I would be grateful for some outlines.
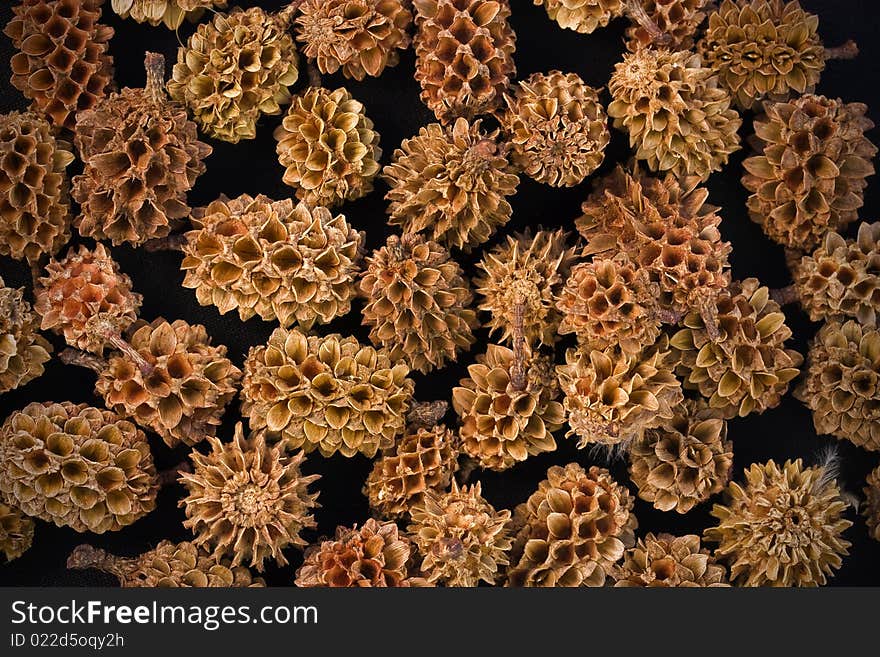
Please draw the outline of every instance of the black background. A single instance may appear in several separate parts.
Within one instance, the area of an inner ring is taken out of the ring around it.
[[[161,491],[157,510],[121,531],[99,535],[82,535],[38,521],[33,547],[18,560],[0,567],[0,585],[60,585],[113,584],[114,578],[93,571],[67,572],[64,560],[74,546],[84,541],[122,555],[137,555],[164,539],[183,540],[190,537],[177,504],[185,491],[177,485]],[[181,288],[180,253],[147,253],[126,246],[113,248],[114,256],[145,298],[140,315],[148,321],[160,316],[204,324],[215,341],[229,346],[229,356],[241,366],[249,347],[265,342],[275,325],[255,318],[243,324],[234,311],[222,317],[213,307],[199,307],[193,291]],[[800,457],[815,463],[827,448],[837,448],[842,461],[842,486],[860,496],[866,474],[878,464],[878,455],[815,433],[808,410],[789,395],[777,409],[729,422],[729,435],[733,439],[736,479],[749,463]],[[603,88],[623,51],[623,19],[588,36],[561,29],[528,0],[512,0],[518,79],[554,69],[577,72],[590,85]],[[875,0],[802,0],[803,7],[820,15],[820,33],[829,47],[856,38],[863,52],[855,62],[829,62],[817,92],[869,104],[872,120],[880,122],[878,15]],[[207,139],[215,149],[189,198],[191,207],[204,206],[219,195],[262,194],[278,199],[294,195],[282,182],[272,133],[281,116],[261,119],[256,139],[234,145]],[[781,248],[767,240],[745,212],[746,192],[739,183],[745,151],[735,154],[727,168],[709,179],[710,202],[723,207],[723,237],[733,243],[732,266],[736,278],[755,276],[773,288],[789,283]],[[435,119],[419,99],[419,87],[413,78],[414,56],[411,50],[403,54],[400,66],[360,83],[325,75],[325,87],[346,86],[364,105],[380,134],[384,165],[401,141]],[[308,458],[304,470],[321,474],[317,530],[304,535],[311,542],[342,524],[362,523],[370,513],[361,490],[371,465],[366,457],[324,459],[316,453]],[[530,226],[571,228],[595,177],[576,187],[558,191],[524,177],[513,199],[514,219],[485,246],[495,245],[507,233]],[[106,2],[103,21],[117,30],[110,46],[119,86],[144,86],[143,55],[147,49],[165,54],[168,73],[177,56],[178,37],[166,28],[143,25],[117,17]],[[550,465],[571,462],[608,464],[603,455],[576,450],[563,431],[557,432],[558,451],[535,457],[504,473],[478,472],[486,497],[498,508],[512,508],[531,494]],[[94,373],[51,360],[41,378],[0,397],[0,419],[31,401],[66,400],[103,405],[93,392]],[[854,544],[839,573],[830,582],[836,585],[880,585],[880,544],[869,539],[863,520],[850,510],[854,525],[845,535]],[[655,511],[647,502],[635,502],[640,532],[700,533],[712,523],[709,501],[685,515]],[[367,233],[368,248],[377,248],[390,231],[386,224],[385,184],[379,181],[373,194],[341,208],[351,224]],[[477,353],[484,349],[488,335],[481,329],[476,347],[457,363],[429,375],[414,374],[419,400],[446,399]],[[0,36],[0,112],[26,108],[27,102],[8,82],[11,43]],[[817,326],[791,306],[785,310],[795,335],[791,345],[803,353]],[[360,326],[360,303],[348,316],[316,329],[323,334],[338,332],[367,340],[367,331]],[[7,285],[31,287],[29,269],[24,263],[1,258],[0,271]],[[293,548],[286,553],[292,565],[284,568],[268,567],[265,576],[270,585],[290,585],[302,554]],[[629,158],[625,136],[615,130],[599,176]],[[155,435],[149,436],[158,467],[170,466],[185,457],[186,449],[169,450]],[[871,183],[860,218],[871,221],[880,219],[880,182]],[[239,417],[236,401],[227,411],[219,436],[228,439]],[[623,459],[609,464],[617,479],[631,486]],[[278,9],[284,2],[232,0],[231,4]],[[458,258],[470,273],[481,252]],[[0,24],[6,24],[12,12],[6,1],[0,9]],[[178,34],[183,43],[195,27],[185,22]],[[744,115],[743,137],[751,132],[751,112]],[[64,344],[55,335],[49,336],[58,351]],[[559,359],[567,342],[556,348]],[[303,88],[304,75],[293,91]],[[876,129],[870,137],[880,143]]]

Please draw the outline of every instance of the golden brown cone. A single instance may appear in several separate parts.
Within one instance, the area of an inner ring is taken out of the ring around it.
[[[153,26],[163,25],[169,29],[176,30],[180,27],[184,18],[194,21],[201,17],[205,9],[225,9],[227,5],[227,0],[111,0],[112,10],[123,18],[130,18],[139,23],[147,23]]]
[[[50,355],[53,350],[51,345],[39,332],[39,319],[24,298],[23,289],[8,288],[0,277],[0,393],[15,389],[40,376],[44,370],[44,364],[50,360]]]
[[[4,556],[7,563],[19,557],[31,547],[34,533],[34,521],[23,514],[19,510],[0,501],[0,551]]]
[[[615,587],[729,587],[725,566],[717,564],[708,549],[701,547],[700,537],[696,535],[675,536],[664,533],[656,535],[649,532],[643,539],[639,539],[636,545],[625,552],[623,562],[614,569]]]
[[[560,27],[576,31],[580,33],[591,33],[598,28],[607,26],[611,20],[624,14],[625,0],[532,0],[535,5],[544,6],[549,17],[558,23]]]

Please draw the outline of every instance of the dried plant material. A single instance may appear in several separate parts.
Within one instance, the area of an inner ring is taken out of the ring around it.
[[[746,481],[744,486],[732,481],[727,487],[726,504],[715,504],[712,513],[719,524],[704,531],[704,539],[718,543],[714,557],[729,564],[731,583],[743,586],[822,586],[840,565],[851,544],[842,537],[843,532],[853,524],[842,516],[849,505],[842,497],[830,465],[803,468],[802,461],[786,461],[781,468],[772,460],[764,464],[752,464],[745,472]]]
[[[149,239],[165,236],[188,216],[190,209],[186,202],[186,195],[206,168],[203,160],[211,154],[213,148],[198,140],[196,125],[188,120],[184,106],[169,101],[164,89],[164,57],[147,52],[145,63],[147,74],[146,86],[142,89],[127,88],[99,101],[92,109],[78,113],[75,142],[85,166],[82,174],[73,179],[73,197],[82,207],[82,216],[77,219],[76,226],[82,235],[111,241],[114,245],[126,242],[139,246]]]
[[[413,550],[410,540],[399,531],[395,522],[381,522],[369,518],[362,527],[337,527],[334,539],[323,540],[307,549],[303,565],[297,570],[295,584],[299,587],[406,587],[411,585],[407,576],[407,563]]]
[[[227,0],[112,0],[111,4],[113,11],[123,18],[130,18],[139,23],[147,23],[153,26],[164,24],[168,29],[175,30],[180,27],[185,18],[195,22],[206,10],[225,9],[227,5]]]
[[[602,587],[612,567],[623,556],[625,548],[633,544],[637,521],[632,513],[633,499],[627,489],[614,481],[607,469],[594,466],[586,470],[574,462],[563,467],[553,465],[547,472],[547,478],[540,483],[537,491],[515,509],[514,522],[517,532],[512,553],[512,565],[508,572],[508,586],[549,587]]]
[[[308,204],[331,207],[365,196],[373,190],[373,179],[380,170],[379,160],[383,151],[379,147],[379,134],[374,130],[372,121],[366,116],[364,106],[344,88],[330,90],[313,86],[294,98],[281,124],[275,129],[276,149],[281,166],[285,168],[283,182],[296,189],[296,197]]]
[[[664,533],[657,535],[649,532],[644,539],[639,539],[636,545],[625,552],[623,561],[615,570],[616,587],[729,587],[726,570],[723,565],[719,565],[706,549],[701,547],[700,537],[696,535],[675,536]]]
[[[785,348],[785,342],[793,335],[778,304],[769,297],[769,290],[756,279],[751,278],[732,283],[729,289],[717,298],[715,315],[718,335],[714,339],[699,313],[691,312],[682,319],[683,327],[670,340],[680,360],[677,372],[682,378],[686,388],[696,390],[707,399],[710,407],[719,410],[725,418],[742,417],[778,406],[789,387],[790,382],[798,375],[803,358],[798,352]]]
[[[731,99],[726,89],[722,87],[712,69],[703,65],[700,56],[687,51],[672,51],[644,48],[624,55],[624,60],[616,65],[609,84],[612,100],[607,113],[614,121],[614,127],[628,131],[631,148],[635,149],[636,159],[645,161],[652,171],[673,173],[676,177],[697,176],[704,181],[715,171],[719,171],[728,161],[729,155],[740,148],[738,130],[742,122],[738,113],[730,107]]]
[[[298,42],[303,45],[303,54],[316,62],[321,73],[333,74],[340,70],[345,77],[361,81],[367,76],[379,76],[387,68],[396,66],[399,61],[399,50],[406,50],[412,42],[408,32],[413,20],[409,0],[305,0],[299,7],[300,12],[295,22]]]
[[[316,323],[323,324],[349,312],[355,292],[353,285],[359,268],[364,234],[353,229],[342,215],[334,215],[324,207],[313,207],[287,199],[275,201],[262,195],[255,197],[243,195],[231,200],[223,196],[206,207],[195,211],[192,216],[196,229],[187,233],[181,269],[186,273],[182,286],[196,290],[196,298],[201,305],[215,305],[222,315],[236,309],[242,322],[256,315],[267,321],[277,320],[284,328],[296,323],[307,330]]]
[[[516,38],[508,22],[511,14],[508,0],[413,0],[417,32],[414,41],[416,56],[416,68],[415,77],[422,87],[421,98],[443,124],[452,122],[457,116],[470,120],[500,107],[505,92],[516,71],[513,56]]]
[[[0,114],[0,254],[35,263],[45,254],[55,255],[71,237],[66,167],[74,160],[70,144],[56,139],[48,122],[31,112]]]
[[[504,95],[507,108],[501,117],[503,127],[510,140],[512,161],[531,178],[554,187],[570,187],[580,183],[600,166],[604,159],[604,151],[610,140],[605,110],[599,101],[597,90],[589,86],[576,74],[552,71],[547,74],[535,73],[517,84],[512,95]]]
[[[421,502],[427,490],[438,492],[447,489],[457,468],[458,441],[452,431],[442,424],[429,427],[409,429],[397,444],[376,460],[365,485],[364,492],[369,500],[371,509],[383,517],[394,518],[407,514],[412,506]]]
[[[131,278],[122,272],[104,245],[99,242],[93,250],[83,245],[70,249],[63,259],[50,261],[46,267],[46,275],[38,279],[35,286],[35,309],[42,319],[40,328],[60,334],[70,346],[101,355],[108,342],[102,330],[109,326],[114,334],[121,334],[135,321],[143,297],[133,291]]]
[[[53,349],[50,343],[38,333],[39,319],[24,298],[23,289],[8,288],[0,277],[0,393],[8,392],[26,384],[41,375]]]
[[[611,20],[624,15],[625,5],[625,0],[532,0],[535,5],[544,6],[549,17],[558,23],[562,28],[576,31],[580,33],[591,33],[598,28],[607,26]]]
[[[697,31],[709,12],[716,11],[715,0],[636,0],[665,39],[664,47],[679,51],[692,49]],[[653,31],[635,21],[626,31],[628,49],[632,51],[653,45],[657,40],[657,35]]]
[[[67,569],[96,569],[110,574],[118,578],[121,587],[177,588],[191,588],[218,587],[222,588],[263,587],[266,583],[260,578],[255,578],[245,566],[231,566],[229,559],[212,556],[190,541],[174,542],[163,540],[153,549],[133,558],[119,557],[88,545],[79,545],[67,559]]]
[[[843,323],[832,320],[823,325],[812,342],[808,355],[806,376],[794,395],[811,409],[816,433],[831,435],[872,451],[880,451],[880,331],[872,326],[863,326],[852,320]]]
[[[110,357],[106,367],[99,373],[95,391],[103,397],[107,406],[122,415],[130,417],[141,426],[157,433],[170,448],[182,444],[191,446],[215,434],[226,406],[235,395],[241,372],[226,356],[226,347],[222,345],[213,346],[205,328],[178,319],[170,323],[159,317],[150,324],[140,321],[132,326],[128,349]]]
[[[811,249],[817,247],[827,232],[841,230],[857,219],[868,177],[875,173],[872,160],[879,150],[864,134],[875,125],[866,115],[867,107],[860,103],[845,103],[822,96],[806,95],[789,102],[764,104],[764,114],[754,120],[755,136],[750,140],[757,155],[744,160],[743,186],[752,193],[747,202],[750,216],[772,240],[794,249]]]
[[[866,499],[865,507],[863,513],[866,519],[866,523],[871,537],[880,542],[880,466],[869,473],[866,479],[866,486],[863,488]]]
[[[211,21],[199,25],[197,30],[178,51],[178,59],[167,87],[172,98],[183,103],[189,108],[202,131],[209,136],[232,143],[255,138],[257,122],[262,115],[276,115],[281,113],[281,106],[290,101],[289,87],[298,80],[298,59],[292,38],[287,32],[292,13],[289,9],[273,15],[257,6],[244,10],[235,8],[227,14],[216,14]]]
[[[19,510],[0,501],[0,551],[4,556],[7,563],[19,557],[31,547],[34,533],[34,521],[23,514]]]
[[[8,417],[0,430],[0,491],[6,500],[27,515],[81,532],[101,533],[118,530],[131,524],[155,508],[158,480],[146,436],[134,424],[109,411],[71,403],[35,402]]]
[[[629,354],[614,346],[601,350],[584,347],[568,349],[565,356],[565,364],[556,367],[564,398],[563,402],[569,425],[568,436],[576,435],[580,449],[589,444],[615,445],[640,438],[646,429],[655,427],[674,416],[674,408],[683,401],[682,385],[672,371],[675,366],[667,337],[664,333],[655,344],[640,354]]]
[[[242,395],[242,414],[249,417],[251,430],[266,430],[269,440],[281,440],[288,451],[300,449],[310,452],[316,449],[325,457],[338,452],[347,457],[360,453],[372,458],[378,451],[390,448],[405,426],[405,418],[411,402],[414,384],[408,377],[409,367],[402,361],[392,361],[385,351],[362,345],[353,337],[343,337],[338,334],[323,336],[307,336],[299,331],[279,328],[272,333],[267,345],[251,348],[246,361]]]
[[[411,508],[411,522],[408,531],[422,558],[420,568],[430,584],[443,584],[448,587],[475,587],[482,581],[493,585],[507,564],[511,541],[509,523],[511,513],[507,510],[497,511],[482,497],[480,484],[459,487],[454,480],[449,493],[426,492],[423,501]]]
[[[426,231],[430,238],[451,248],[456,247],[468,251],[488,240],[493,233],[510,219],[513,210],[506,198],[515,194],[519,179],[498,140],[498,131],[482,132],[480,120],[470,124],[464,119],[457,119],[451,128],[433,124],[421,128],[418,135],[403,142],[393,155],[392,163],[383,169],[383,177],[391,188],[386,195],[389,205],[390,224],[401,226],[406,233]]]
[[[686,401],[675,409],[674,417],[662,422],[659,427],[649,429],[629,446],[630,477],[638,488],[638,497],[651,503],[656,509],[684,514],[713,495],[722,491],[728,482],[733,462],[732,444],[727,437],[727,423],[719,410],[707,407],[703,402]]]
[[[113,60],[108,51],[109,42],[114,33],[113,28],[99,23],[103,0],[21,0],[13,9],[13,17],[4,30],[18,52],[9,60],[13,86],[31,100],[33,110],[47,118],[54,126],[74,129],[76,113],[93,107],[113,86]]]
[[[384,246],[376,250],[367,260],[366,269],[360,283],[360,291],[367,298],[363,313],[363,324],[370,327],[370,338],[373,344],[387,349],[392,360],[404,359],[413,370],[426,373],[456,359],[459,353],[470,348],[475,340],[472,331],[479,326],[475,313],[470,307],[473,300],[473,294],[461,268],[444,247],[417,234],[405,234],[401,237],[391,235]]]
[[[194,544],[207,550],[215,560],[230,556],[232,566],[247,565],[261,572],[267,559],[273,560],[280,566],[288,564],[282,550],[291,546],[303,547],[307,543],[300,535],[302,531],[316,526],[312,512],[318,505],[316,501],[318,494],[308,491],[309,485],[319,479],[319,475],[304,476],[301,471],[304,456],[302,452],[292,455],[286,454],[281,446],[269,446],[260,431],[245,439],[241,423],[237,423],[232,443],[222,443],[215,437],[207,438],[212,450],[206,455],[192,451],[193,473],[181,473],[181,480],[189,494],[178,504],[184,508],[187,518],[183,524],[195,534]]]

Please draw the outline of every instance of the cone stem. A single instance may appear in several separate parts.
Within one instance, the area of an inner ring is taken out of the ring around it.
[[[94,329],[96,334],[103,338],[108,344],[120,351],[137,365],[144,377],[148,376],[154,371],[154,366],[151,364],[119,334],[118,330],[109,322],[102,321],[95,323]]]
[[[150,99],[156,103],[160,103],[166,100],[165,87],[165,59],[163,55],[158,53],[147,52],[145,56],[146,82],[145,89]]]
[[[657,24],[649,15],[642,4],[641,0],[627,0],[626,5],[626,9],[631,19],[638,23],[647,32],[651,38],[653,43],[660,46],[666,46],[670,44],[671,40],[671,36],[661,30]]]
[[[850,60],[856,58],[859,54],[859,48],[857,44],[854,40],[848,40],[847,42],[840,46],[829,48],[825,48],[824,52],[826,60]]]
[[[104,371],[108,365],[105,360],[97,356],[71,348],[65,348],[58,356],[62,363],[90,369],[97,373]]]
[[[679,311],[675,311],[667,308],[660,308],[657,312],[657,317],[661,323],[675,325],[679,323],[683,317],[683,313]]]
[[[113,555],[102,549],[96,548],[87,544],[82,544],[75,548],[68,558],[66,564],[67,568],[80,570],[85,569],[95,569],[112,574],[122,579],[122,572],[119,566],[120,558]]]
[[[293,0],[285,7],[277,12],[276,16],[285,26],[289,25],[299,8],[306,0]]]
[[[321,74],[316,64],[313,60],[309,60],[306,65],[307,74],[310,87],[319,88],[322,86]]]
[[[524,299],[520,296],[515,303],[513,311],[514,315],[513,320],[513,328],[512,337],[513,343],[514,361],[511,373],[511,385],[515,391],[524,391],[527,386],[526,359],[526,350],[524,330],[524,326],[525,304]]]
[[[182,251],[184,246],[187,242],[186,234],[177,234],[159,238],[154,238],[149,240],[144,243],[143,248],[148,252],[173,251]]]
[[[441,400],[430,402],[418,402],[413,405],[407,416],[407,423],[411,429],[417,429],[421,428],[428,429],[432,428],[437,425],[447,412],[448,408],[448,402]]]
[[[795,286],[793,284],[782,288],[770,290],[770,297],[781,306],[797,303],[799,300],[799,295]]]

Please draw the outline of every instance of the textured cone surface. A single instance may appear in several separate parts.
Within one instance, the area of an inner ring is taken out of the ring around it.
[[[99,242],[92,251],[83,245],[69,251],[63,259],[50,261],[46,268],[46,275],[39,279],[35,288],[35,309],[42,319],[40,329],[53,331],[63,336],[69,346],[101,355],[106,344],[106,338],[96,331],[96,323],[100,322],[120,335],[136,320],[143,296],[133,292],[131,278],[122,272],[104,245]]]
[[[502,346],[489,344],[486,354],[478,357],[476,363],[468,367],[468,377],[460,380],[460,387],[453,388],[453,408],[460,418],[460,433],[463,451],[476,460],[481,467],[502,471],[525,460],[528,456],[556,450],[556,443],[552,433],[563,425],[565,419],[563,405],[557,401],[559,390],[551,359],[538,353],[525,355],[523,364],[519,364],[514,351]],[[524,380],[518,385],[519,376]]]
[[[587,253],[613,255],[618,251],[625,253],[634,264],[648,272],[651,281],[660,285],[660,306],[677,314],[693,308],[701,309],[730,284],[728,257],[731,251],[731,243],[722,241],[720,230],[721,217],[716,212],[717,208],[707,204],[708,192],[694,176],[678,180],[667,174],[663,179],[628,173],[619,167],[609,176],[600,182],[596,190],[582,206],[584,215],[576,220],[576,226],[587,242]]]
[[[421,84],[423,100],[441,122],[448,123],[458,117],[469,119],[488,113],[500,107],[504,93],[516,71],[513,58],[516,37],[508,22],[511,12],[508,0],[413,0],[417,30],[414,42],[416,57],[416,80]]]
[[[716,10],[715,0],[643,0],[641,3],[645,11],[670,42],[664,46],[676,50],[689,50],[693,47],[695,34],[709,12]],[[654,39],[644,27],[635,22],[625,31],[628,39],[627,46],[631,52],[653,44]]]
[[[713,340],[700,313],[691,312],[681,321],[684,327],[670,339],[680,361],[677,371],[686,388],[696,390],[707,399],[711,408],[720,410],[725,418],[742,417],[778,406],[790,383],[798,374],[803,358],[798,352],[785,348],[785,342],[793,335],[778,304],[769,298],[769,291],[756,279],[751,278],[732,283],[729,290],[717,297],[715,314],[719,337]]]
[[[613,19],[623,15],[625,7],[623,0],[533,0],[535,5],[544,6],[550,18],[555,21],[563,28],[572,30],[582,33],[591,33],[600,27],[605,27]]]
[[[866,499],[865,507],[863,511],[870,535],[876,540],[880,542],[880,466],[871,472],[867,477],[864,492]]]
[[[12,84],[32,101],[32,108],[50,120],[54,126],[74,129],[76,113],[93,107],[113,85],[113,60],[108,51],[109,42],[114,33],[113,28],[100,24],[102,0],[22,0],[13,9],[14,15],[4,31],[18,51],[9,62],[12,73]]]
[[[743,109],[750,109],[759,100],[766,97],[776,100],[783,100],[795,94],[810,92],[815,88],[825,64],[824,50],[817,32],[819,21],[818,16],[805,12],[797,1],[769,0],[724,0],[718,11],[710,13],[706,34],[697,47],[709,67],[716,71],[722,84],[729,89],[736,105]]]
[[[200,24],[185,46],[178,50],[178,59],[167,87],[172,98],[183,103],[189,108],[202,131],[209,136],[232,143],[256,137],[256,122],[263,115],[281,114],[281,106],[290,101],[289,87],[298,80],[298,59],[292,38],[287,32],[287,19],[269,14],[258,6],[244,10],[236,8],[227,14],[216,14],[211,21]]]
[[[392,361],[385,351],[362,345],[354,338],[334,334],[322,337],[306,335],[295,329],[287,330],[279,328],[273,332],[267,345],[252,348],[247,356],[242,394],[242,414],[249,417],[251,430],[266,429],[269,440],[281,440],[287,450],[304,449],[307,453],[316,449],[326,457],[338,452],[349,458],[359,452],[371,458],[380,450],[390,448],[405,426],[405,417],[412,399],[414,384],[408,377],[409,367],[402,361]]]
[[[56,140],[50,124],[33,112],[0,114],[0,255],[36,262],[44,254],[53,255],[58,252],[71,236],[66,167],[75,159],[67,142]]]
[[[372,120],[366,115],[364,106],[344,88],[332,90],[312,86],[294,98],[281,124],[275,129],[276,149],[280,164],[285,170],[282,181],[296,189],[296,197],[308,204],[331,207],[363,197],[372,191],[374,178],[380,169],[379,160],[383,152],[379,146],[380,136],[374,129]]]
[[[123,18],[130,18],[139,23],[147,23],[153,26],[164,24],[168,29],[177,30],[185,18],[196,20],[202,15],[205,9],[225,9],[227,5],[227,0],[111,0],[112,10]]]
[[[757,155],[745,160],[742,183],[752,193],[747,202],[750,216],[772,240],[794,249],[814,249],[829,231],[841,230],[858,218],[858,209],[862,207],[867,178],[875,173],[872,161],[878,149],[864,134],[875,125],[866,115],[867,107],[860,103],[848,103],[814,95],[806,95],[790,102],[764,104],[764,114],[754,121],[755,136],[750,140]]]
[[[730,97],[710,68],[704,66],[699,56],[686,51],[677,52],[644,48],[624,55],[624,60],[616,65],[609,84],[612,100],[607,113],[614,121],[614,127],[627,130],[636,159],[645,161],[652,171],[669,172],[678,177],[695,175],[704,180],[727,163],[729,155],[740,148],[738,130],[742,122],[738,113],[730,107]]]
[[[800,459],[787,462],[781,467],[771,460],[764,464],[752,464],[745,472],[745,485],[732,482],[727,487],[726,504],[715,504],[711,513],[718,521],[718,525],[705,530],[703,539],[718,543],[714,558],[729,564],[731,582],[743,586],[821,586],[841,565],[843,556],[847,555],[850,542],[842,538],[842,533],[853,524],[842,516],[847,508],[836,482],[825,467],[803,467]]]
[[[844,323],[830,321],[823,325],[809,348],[806,376],[794,395],[810,408],[813,414],[813,421],[817,432],[849,441],[862,448],[874,451],[880,450],[880,331],[873,327],[864,327],[851,320]]]
[[[477,266],[482,271],[473,281],[482,299],[479,309],[490,314],[487,326],[504,341],[511,341],[517,320],[515,308],[521,304],[524,338],[528,345],[541,344],[551,346],[558,340],[558,331],[561,315],[554,305],[575,258],[575,249],[566,245],[569,234],[561,230],[551,231],[540,230],[532,237],[528,232],[507,237],[505,241],[484,254]]]
[[[407,564],[414,549],[410,540],[401,533],[394,522],[381,522],[369,518],[362,527],[337,527],[334,539],[323,540],[307,549],[303,565],[297,571],[295,583],[297,587],[405,587],[410,586],[407,576]]]
[[[40,376],[44,370],[44,364],[49,361],[52,350],[50,343],[37,332],[39,328],[39,319],[24,298],[23,290],[6,287],[0,277],[0,393],[15,389]]]
[[[399,50],[406,50],[412,42],[408,32],[413,20],[409,0],[306,0],[300,7],[300,13],[296,21],[297,40],[302,46],[304,55],[317,63],[318,69],[324,74],[333,74],[340,70],[346,78],[362,80],[367,76],[379,76],[386,68],[396,66],[399,61]]]
[[[368,477],[364,491],[369,500],[371,509],[384,517],[394,518],[406,514],[413,505],[421,502],[427,490],[438,492],[445,490],[451,482],[452,476],[457,469],[458,442],[452,431],[441,424],[428,429],[422,428],[411,430],[392,448],[375,461],[373,468]]]
[[[626,488],[616,483],[606,469],[594,466],[587,470],[574,463],[564,466],[553,466],[547,472],[547,477],[525,503],[516,508],[514,522],[517,532],[512,554],[512,566],[508,572],[508,586],[559,587],[603,586],[612,566],[623,556],[625,548],[632,545],[637,521],[632,513],[633,499]]]
[[[209,551],[215,559],[230,557],[232,566],[246,565],[262,572],[266,560],[273,560],[280,566],[288,564],[282,550],[291,546],[303,547],[307,544],[300,535],[301,531],[316,527],[312,513],[318,494],[309,491],[308,486],[318,479],[319,475],[304,476],[301,471],[304,454],[287,455],[280,446],[268,447],[264,435],[259,432],[246,439],[240,423],[236,425],[234,441],[223,444],[215,436],[208,439],[211,449],[210,454],[192,453],[193,472],[180,475],[189,495],[179,503],[186,511],[184,526],[192,530],[195,536],[194,544]]]
[[[488,240],[493,233],[510,220],[512,209],[506,197],[514,195],[520,180],[497,142],[498,132],[486,133],[481,131],[479,120],[470,125],[465,119],[457,119],[451,128],[433,124],[423,127],[415,137],[405,140],[393,154],[392,163],[383,169],[383,177],[391,188],[385,197],[389,202],[390,225],[402,226],[404,232],[427,232],[428,236],[450,248],[455,247],[468,251]]]
[[[113,355],[96,381],[96,391],[103,396],[108,407],[122,415],[129,416],[140,425],[157,433],[169,447],[175,447],[180,444],[193,445],[216,432],[226,405],[235,395],[241,372],[226,356],[226,346],[211,346],[205,327],[178,320],[170,323],[159,317],[150,324],[139,322],[133,325],[129,344],[153,369],[148,375],[142,372],[137,363],[124,354]]]
[[[482,497],[480,484],[459,487],[454,481],[449,493],[426,492],[424,500],[411,509],[412,522],[408,529],[411,539],[421,554],[421,571],[430,584],[443,584],[449,587],[475,587],[482,581],[492,585],[498,580],[501,571],[508,563],[508,555],[512,542],[508,525],[511,513],[507,510],[497,511]]]
[[[601,350],[584,347],[567,349],[564,365],[556,366],[560,385],[564,395],[563,402],[569,425],[568,435],[577,436],[581,449],[592,442],[607,445],[623,443],[640,437],[645,429],[655,427],[674,416],[674,408],[683,400],[682,385],[673,373],[674,364],[667,337],[662,334],[657,343],[640,354],[629,354],[614,346]]]
[[[4,555],[7,562],[11,561],[19,557],[31,547],[34,533],[34,521],[16,509],[0,501],[0,552]]]
[[[420,236],[409,234],[401,238],[390,236],[386,244],[367,258],[366,269],[360,283],[360,291],[366,298],[363,314],[363,324],[370,327],[370,338],[374,345],[386,348],[392,360],[404,359],[413,369],[426,373],[456,359],[460,352],[469,349],[475,340],[472,332],[478,325],[476,314],[470,307],[474,297],[460,267],[445,248]]]
[[[223,197],[194,213],[193,220],[197,228],[187,233],[182,268],[186,274],[182,286],[196,290],[196,297],[201,305],[215,305],[222,315],[235,309],[243,321],[256,315],[267,321],[277,320],[284,328],[295,323],[308,330],[316,323],[324,324],[350,311],[364,233],[353,230],[342,215],[334,216],[324,207],[311,208],[289,199],[274,201],[262,195],[255,197],[244,195],[231,200]]]
[[[700,537],[696,535],[675,536],[663,533],[656,535],[649,533],[643,539],[639,539],[635,546],[626,551],[622,563],[614,570],[615,587],[729,587],[725,566],[717,564],[707,549],[701,547]]]
[[[719,410],[708,408],[704,404],[687,401],[678,407],[673,417],[663,422],[659,427],[648,430],[630,446],[629,455],[631,478],[638,488],[638,496],[660,510],[687,513],[695,506],[723,490],[728,481],[733,461],[732,444],[727,438],[727,424]]]
[[[129,421],[120,419],[114,413],[80,404],[44,402],[31,404],[7,418],[0,431],[0,491],[6,499],[26,514],[80,532],[90,531],[96,533],[119,530],[155,509],[158,481],[145,434]]]
[[[534,73],[526,80],[518,83],[513,96],[505,96],[507,108],[502,117],[502,124],[512,146],[512,161],[534,180],[556,187],[570,187],[580,183],[600,166],[604,158],[604,151],[610,140],[605,111],[598,99],[598,91],[589,86],[576,74],[552,71],[548,74]]]

